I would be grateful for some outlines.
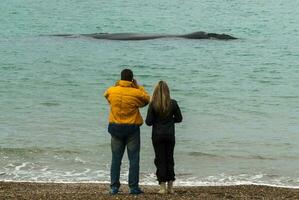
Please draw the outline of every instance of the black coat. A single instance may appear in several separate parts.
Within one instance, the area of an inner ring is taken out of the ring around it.
[[[152,137],[161,136],[174,136],[175,134],[175,123],[178,123],[182,121],[182,115],[179,107],[176,101],[172,99],[171,100],[171,109],[169,113],[166,117],[161,118],[158,114],[153,108],[151,104],[149,105],[146,119],[145,121],[148,126],[153,126],[152,131]]]

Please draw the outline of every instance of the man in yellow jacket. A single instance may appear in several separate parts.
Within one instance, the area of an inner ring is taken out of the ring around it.
[[[111,140],[112,160],[110,174],[111,178],[110,193],[114,195],[119,192],[120,182],[119,180],[120,176],[120,168],[123,155],[126,146],[129,160],[129,176],[128,181],[130,190],[130,194],[139,194],[143,193],[139,186],[139,165],[140,143],[140,126],[144,123],[138,108],[146,106],[149,103],[150,97],[143,87],[139,86],[133,76],[133,72],[129,69],[124,69],[121,73],[121,80],[117,81],[115,85],[107,89],[104,94],[110,105],[109,124],[108,131],[111,135]]]

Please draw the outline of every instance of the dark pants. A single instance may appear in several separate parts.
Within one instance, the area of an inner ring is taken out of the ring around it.
[[[139,127],[132,127],[118,126],[112,125],[114,126],[109,126],[109,131],[111,134],[111,141],[112,159],[110,175],[111,175],[111,187],[115,187],[120,188],[120,169],[124,152],[127,146],[127,152],[129,160],[129,178],[128,182],[130,188],[138,188],[139,180],[139,165],[140,155],[139,157],[140,151],[140,131]]]
[[[175,137],[173,136],[154,136],[153,138],[152,136],[152,141],[155,153],[155,160],[154,162],[157,169],[156,173],[159,183],[164,182],[173,181],[175,180],[174,165],[174,158],[173,158],[175,142]]]

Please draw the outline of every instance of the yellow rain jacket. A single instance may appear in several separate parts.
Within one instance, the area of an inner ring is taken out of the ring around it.
[[[145,106],[149,103],[150,97],[144,89],[144,88],[140,86],[136,86],[133,82],[129,81],[119,80],[121,81],[116,82],[115,86],[110,87],[105,91],[104,95],[109,103],[110,105],[109,123],[123,124],[134,125],[143,125],[143,120],[138,108]]]

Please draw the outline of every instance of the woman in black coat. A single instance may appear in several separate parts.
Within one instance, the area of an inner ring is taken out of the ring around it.
[[[157,85],[154,90],[147,114],[146,123],[147,125],[152,126],[152,143],[154,148],[155,154],[155,160],[154,162],[157,169],[156,173],[158,181],[159,181],[160,189],[158,193],[164,194],[165,193],[173,193],[173,181],[175,180],[174,165],[174,160],[173,156],[175,143],[175,123],[178,123],[182,121],[182,115],[179,107],[177,103],[174,99],[171,99],[169,89],[165,81],[159,81]],[[167,190],[166,187],[166,182],[167,184]]]

